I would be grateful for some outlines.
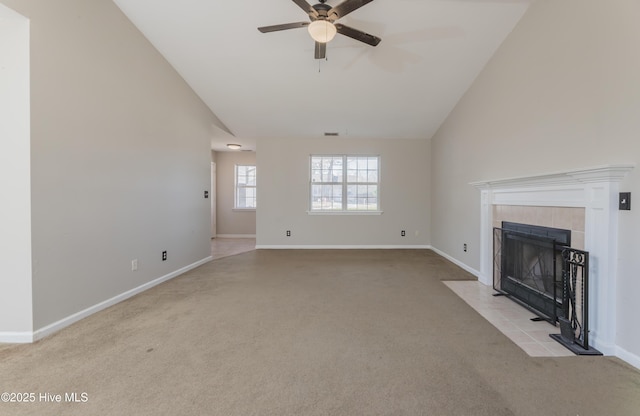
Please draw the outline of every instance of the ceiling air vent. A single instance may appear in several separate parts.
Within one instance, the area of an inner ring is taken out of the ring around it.
[[[326,132],[325,131],[324,136],[339,136],[339,133],[337,132]]]

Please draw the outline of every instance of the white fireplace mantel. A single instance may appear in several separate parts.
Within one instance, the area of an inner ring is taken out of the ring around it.
[[[503,189],[512,187],[543,186],[559,186],[583,183],[604,182],[618,182],[623,179],[630,170],[635,166],[631,164],[623,165],[609,165],[586,169],[575,170],[538,175],[495,180],[473,182],[470,184],[481,189]]]
[[[493,277],[493,256],[492,247],[493,228],[492,207],[496,205],[567,207],[585,207],[585,248],[590,254],[590,278],[589,313],[591,325],[590,337],[593,346],[606,354],[615,354],[616,312],[616,283],[618,227],[618,184],[635,165],[629,164],[620,164],[531,176],[474,182],[470,183],[481,191],[480,266],[479,281],[487,285],[492,285]]]

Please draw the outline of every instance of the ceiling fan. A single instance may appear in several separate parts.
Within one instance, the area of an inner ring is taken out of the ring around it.
[[[318,0],[321,2],[312,6],[305,0],[293,0],[293,2],[309,15],[310,22],[299,22],[259,27],[258,30],[263,33],[278,31],[297,28],[308,27],[308,31],[315,42],[315,59],[324,59],[326,55],[326,44],[334,38],[336,32],[372,46],[376,46],[381,40],[380,38],[375,36],[336,22],[339,19],[359,8],[369,3],[374,0],[346,0],[334,7],[325,4],[327,0]]]

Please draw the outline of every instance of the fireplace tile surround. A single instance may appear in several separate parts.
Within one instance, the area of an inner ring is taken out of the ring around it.
[[[493,223],[492,227],[499,228],[502,226],[502,221],[506,221],[525,224],[554,228],[567,229],[571,231],[571,235],[572,247],[577,249],[584,250],[585,244],[585,209],[582,207],[562,207],[528,206],[494,205],[492,213]]]
[[[474,182],[470,184],[480,190],[480,268],[477,280],[488,286],[492,286],[493,272],[493,227],[500,227],[502,221],[507,221],[558,228],[570,229],[572,233],[572,247],[589,251],[591,262],[590,279],[589,312],[591,323],[590,339],[593,346],[607,355],[617,355],[618,349],[616,345],[616,290],[618,218],[617,200],[619,183],[634,166],[627,165],[609,165],[592,168],[515,178]]]

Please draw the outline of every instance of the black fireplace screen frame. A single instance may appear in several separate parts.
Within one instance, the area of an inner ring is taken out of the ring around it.
[[[564,315],[562,272],[562,249],[570,244],[570,231],[515,223],[502,222],[503,228],[494,228],[494,267],[493,286],[494,290],[509,297],[534,313],[541,319],[545,320],[554,325],[558,321],[558,317]]]

